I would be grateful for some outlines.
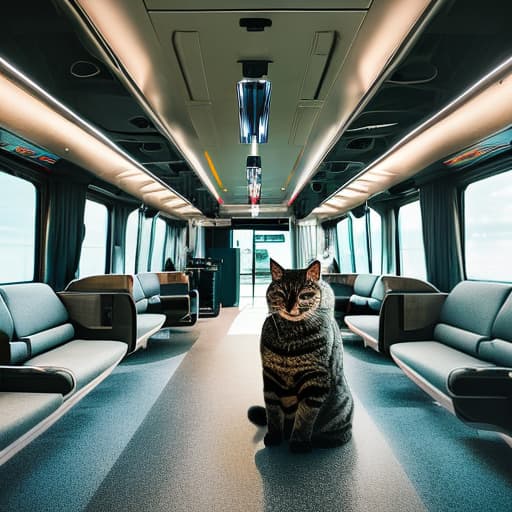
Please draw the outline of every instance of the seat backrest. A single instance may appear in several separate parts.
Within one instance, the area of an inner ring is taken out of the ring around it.
[[[148,308],[148,300],[145,294],[137,275],[133,275],[133,289],[132,293],[133,295],[133,299],[135,303],[137,313],[145,313]]]
[[[10,313],[4,301],[0,295],[0,364],[5,364],[11,362],[11,343],[14,331],[14,324]]]
[[[151,304],[160,303],[160,283],[158,277],[155,273],[149,272],[136,274],[144,294],[145,298],[148,299],[148,303]]]
[[[491,340],[487,341],[483,341],[479,344],[478,351],[478,355],[483,359],[494,363],[500,366],[512,367],[512,292],[508,297],[499,311],[497,315],[491,330]]]
[[[376,313],[380,310],[381,303],[375,300],[372,296],[372,292],[379,276],[370,274],[358,274],[354,283],[354,293],[350,298],[351,307],[362,308],[368,308]]]
[[[74,336],[74,328],[70,322],[67,310],[57,295],[49,285],[42,283],[23,283],[19,284],[5,285],[0,288],[0,293],[12,318],[13,326],[13,338],[24,341],[28,349],[27,359],[71,340]]]
[[[478,348],[481,341],[490,338],[492,327],[499,311],[512,289],[510,285],[498,283],[469,281],[463,281],[455,286],[446,299],[441,310],[439,322],[436,326],[434,332],[434,339],[472,355],[478,355]]]

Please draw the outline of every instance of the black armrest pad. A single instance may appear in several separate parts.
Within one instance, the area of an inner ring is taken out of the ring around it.
[[[448,379],[448,388],[454,396],[467,397],[512,397],[512,368],[458,368],[451,372]]]
[[[45,367],[17,366],[0,366],[0,391],[6,392],[26,392],[49,393],[59,393],[65,396],[73,391],[76,385],[74,376],[70,371],[63,368]]]
[[[451,394],[455,413],[461,420],[477,428],[502,432],[510,436],[512,435],[512,417],[510,413],[512,404],[512,368],[460,368],[452,371],[448,378],[448,388]]]

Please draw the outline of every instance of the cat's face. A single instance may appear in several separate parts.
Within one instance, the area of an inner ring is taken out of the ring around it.
[[[320,263],[317,261],[313,262],[307,269],[295,270],[285,270],[271,258],[270,263],[272,277],[272,281],[267,290],[267,301],[271,313],[277,313],[282,317],[291,321],[300,321],[310,316],[318,307],[321,301],[321,287],[317,284],[320,278]]]

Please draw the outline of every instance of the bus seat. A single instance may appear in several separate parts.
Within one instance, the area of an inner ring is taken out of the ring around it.
[[[133,304],[134,310],[133,314],[121,315],[114,315],[112,319],[112,327],[119,330],[123,324],[129,324],[132,316],[134,328],[133,341],[130,345],[130,352],[147,347],[148,339],[161,328],[165,321],[165,315],[150,312],[150,300],[156,302],[152,295],[147,296],[137,276],[122,274],[108,274],[106,275],[90,276],[75,280],[69,283],[65,291],[70,294],[78,292],[85,293],[111,293],[114,297],[121,298],[127,295]],[[73,297],[66,297],[67,301]],[[150,286],[147,291],[151,291]]]
[[[77,339],[72,318],[57,294],[47,285],[42,283],[23,283],[0,286],[0,356],[5,366],[0,366],[0,463],[4,462],[53,423],[67,410],[110,374],[127,352],[129,346],[125,342],[109,339]]]
[[[465,422],[494,430],[501,430],[512,434],[512,418],[504,418],[504,407],[512,398],[512,387],[509,382],[512,369],[512,285],[493,282],[462,281],[448,294],[432,321],[430,338],[418,336],[411,341],[411,333],[417,335],[420,330],[414,330],[414,321],[407,318],[408,314],[415,314],[411,309],[404,308],[395,315],[390,315],[389,322],[394,316],[396,324],[401,322],[402,333],[408,330],[410,338],[404,340],[397,329],[397,339],[390,341],[390,354],[407,376],[449,410]],[[392,300],[400,302],[398,293]],[[420,305],[423,298],[415,297]],[[427,325],[424,318],[419,325]]]
[[[362,278],[355,289],[360,293],[367,293],[371,286],[370,296],[364,296],[358,295],[358,307],[357,311],[363,311],[359,314],[348,314],[345,318],[345,322],[351,331],[362,338],[365,345],[379,351],[382,344],[382,337],[385,327],[381,326],[383,317],[381,314],[384,303],[387,296],[392,293],[439,293],[438,289],[428,282],[419,279],[402,276],[385,275],[379,276],[374,276],[373,285],[371,285],[372,279],[368,279],[369,275],[363,275],[357,276]],[[350,300],[352,302],[352,296]]]

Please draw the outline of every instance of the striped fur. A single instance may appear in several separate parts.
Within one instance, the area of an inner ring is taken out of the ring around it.
[[[353,408],[353,400],[343,373],[343,355],[341,335],[334,317],[334,295],[329,285],[320,279],[320,264],[317,260],[304,270],[285,270],[271,259],[271,267],[273,280],[266,292],[270,313],[263,325],[260,345],[263,370],[264,394],[268,432],[263,440],[267,446],[278,444],[284,439],[289,439],[291,451],[309,451],[313,446],[324,447],[341,445],[350,439]],[[249,418],[258,424],[266,417],[256,406],[249,410]]]

